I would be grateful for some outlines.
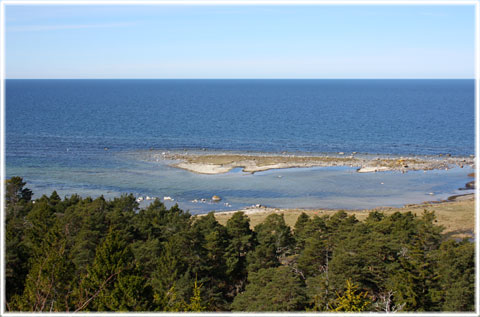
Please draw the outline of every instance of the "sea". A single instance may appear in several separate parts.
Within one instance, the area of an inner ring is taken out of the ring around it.
[[[131,193],[138,197],[158,197],[168,205],[176,204],[194,214],[215,211],[235,210],[258,204],[278,208],[316,208],[359,209],[410,204],[445,199],[452,195],[473,192],[458,189],[471,179],[467,175],[475,170],[469,166],[427,171],[356,173],[357,167],[325,167],[278,169],[250,174],[238,169],[220,175],[201,175],[170,166],[171,161],[158,160],[158,153],[229,153],[307,155],[324,155],[356,152],[363,155],[418,156],[438,157],[444,155],[467,157],[475,154],[474,80],[367,80],[233,79],[204,80],[136,79],[22,80],[7,79],[6,84],[5,111],[6,177],[22,176],[36,197],[56,191],[62,196],[73,195],[110,198]],[[216,204],[209,199],[216,194],[223,199]]]

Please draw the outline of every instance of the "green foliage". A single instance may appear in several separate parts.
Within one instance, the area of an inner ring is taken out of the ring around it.
[[[227,270],[226,272],[230,280],[230,296],[233,297],[237,295],[244,287],[246,281],[247,271],[247,253],[255,248],[254,239],[254,232],[250,229],[249,218],[242,212],[236,212],[227,222],[226,228],[229,239],[229,243],[226,249],[225,256]]]
[[[292,252],[295,241],[291,233],[291,229],[285,223],[283,215],[272,214],[267,217],[264,222],[256,226],[254,231],[256,235],[257,243],[255,250],[249,253],[247,259],[249,272],[253,271],[257,271],[262,268],[274,267],[279,265]]]
[[[335,302],[335,308],[331,311],[338,312],[359,312],[366,311],[371,302],[370,301],[367,296],[367,292],[357,292],[358,286],[352,283],[349,279],[346,282],[346,290],[341,295],[337,293],[337,298]]]
[[[306,228],[309,222],[310,222],[310,218],[305,213],[301,213],[303,214],[300,214],[294,226],[294,235],[296,250],[300,250],[303,249],[305,240],[307,234],[306,232]]]
[[[179,265],[179,256],[177,252],[176,243],[175,239],[172,239],[163,243],[163,249],[161,254],[157,261],[157,267],[153,274],[150,284],[152,285],[154,296],[154,301],[157,310],[170,311],[174,311],[180,307],[177,301],[177,294],[175,289],[176,283],[180,278],[179,269],[183,269]]]
[[[305,245],[303,249],[298,257],[298,268],[302,273],[305,278],[318,275],[322,273],[326,269],[325,267],[327,264],[329,256],[330,257],[325,240],[314,237],[310,237],[305,240]]]
[[[405,303],[405,310],[424,311],[436,311],[440,309],[435,299],[438,295],[438,274],[437,269],[438,263],[435,258],[435,254],[434,250],[438,248],[440,244],[441,237],[440,233],[442,228],[434,224],[435,218],[434,214],[425,211],[421,219],[414,222],[416,234],[412,236],[408,245],[402,245],[399,251],[399,259],[391,266],[393,272],[389,281],[389,287],[395,290],[395,300],[401,303]]]
[[[168,210],[158,199],[146,208],[139,208],[133,195],[125,195],[108,202],[103,198],[82,198],[76,195],[62,199],[56,192],[31,201],[32,194],[20,177],[6,180],[5,215],[5,253],[6,311],[66,312],[83,311],[304,311],[350,311],[371,310],[384,312],[407,311],[449,311],[470,312],[475,309],[475,245],[469,241],[452,241],[441,234],[443,228],[437,225],[433,211],[418,216],[408,212],[389,215],[373,212],[362,222],[342,211],[330,216],[308,218],[304,213],[299,217],[293,231],[286,225],[283,216],[273,214],[251,231],[248,217],[242,212],[234,213],[225,226],[218,224],[213,213],[196,218],[174,206]]]
[[[475,250],[474,245],[466,239],[460,242],[449,240],[442,243],[436,257],[436,263],[438,263],[438,282],[440,291],[435,300],[441,303],[441,310],[454,312],[474,311],[475,294],[474,290],[475,280]]]
[[[326,272],[323,274],[308,278],[306,281],[306,291],[308,299],[307,311],[330,311],[336,298],[334,289],[328,279],[329,275]]]
[[[5,181],[5,201],[7,207],[11,207],[20,203],[26,203],[30,202],[33,192],[29,189],[24,187],[26,184],[21,177],[13,177]]]
[[[236,297],[231,306],[233,311],[295,311],[302,310],[306,302],[306,297],[303,283],[299,276],[294,273],[289,267],[282,267],[262,269],[257,272],[253,272],[249,274],[249,282],[245,291]]]
[[[12,310],[41,312],[50,311],[68,311],[71,302],[70,293],[76,280],[74,274],[74,267],[69,256],[66,246],[65,232],[57,226],[56,226],[46,234],[44,239],[30,260],[31,262],[31,268],[26,278],[24,291],[22,295],[16,297],[12,306]]]
[[[192,228],[190,235],[195,242],[192,248],[196,250],[199,260],[196,266],[192,269],[200,279],[205,297],[209,299],[208,306],[209,310],[220,311],[225,310],[228,306],[226,297],[229,290],[226,257],[226,250],[229,244],[229,237],[226,228],[218,223],[215,218],[213,212],[207,215],[202,217],[195,222]]]
[[[197,280],[197,278],[194,283],[193,295],[190,299],[190,304],[186,304],[185,311],[199,312],[206,311],[206,307],[202,305],[201,290],[202,285],[198,285]]]
[[[81,307],[91,310],[100,311],[114,311],[147,310],[149,301],[148,294],[148,290],[145,286],[144,278],[139,275],[138,269],[134,262],[134,258],[129,246],[121,237],[119,233],[110,229],[104,241],[97,249],[93,264],[88,268],[86,277],[83,283],[85,301]]]
[[[164,294],[165,304],[162,310],[170,312],[202,312],[207,311],[206,307],[202,298],[201,294],[202,284],[198,285],[197,277],[194,282],[193,289],[193,294],[190,298],[190,302],[188,304],[184,299],[179,299],[174,285]]]
[[[31,250],[24,240],[27,228],[24,218],[30,211],[33,205],[31,201],[32,192],[24,187],[25,183],[21,177],[13,177],[5,182],[5,263],[5,272],[6,294],[7,303],[15,295],[19,295],[23,293],[26,277],[30,268],[29,259],[31,255]]]

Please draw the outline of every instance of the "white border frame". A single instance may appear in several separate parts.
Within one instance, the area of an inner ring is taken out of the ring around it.
[[[474,6],[475,12],[475,125],[475,180],[476,184],[475,197],[475,217],[476,287],[475,301],[476,311],[472,313],[395,313],[396,316],[430,316],[434,315],[449,316],[480,316],[480,262],[480,236],[479,232],[480,224],[480,192],[479,188],[480,172],[479,160],[480,142],[479,138],[480,132],[480,52],[480,2],[476,0],[347,0],[223,0],[142,0],[135,1],[128,0],[22,0],[0,0],[0,122],[1,126],[0,149],[0,162],[1,166],[0,175],[0,264],[0,316],[41,316],[45,315],[70,316],[74,313],[10,313],[5,311],[5,277],[4,249],[5,229],[4,225],[5,169],[5,27],[5,5],[174,5],[178,6],[183,5],[195,6],[206,5],[239,6],[272,5],[290,5],[294,6],[313,5],[385,5],[469,5]],[[368,315],[383,316],[389,314],[368,312],[364,313],[305,313],[299,312],[273,313],[144,313],[129,312],[128,315],[143,316],[176,316],[180,315],[189,316],[220,315],[250,316],[254,315],[271,316],[288,316],[292,315],[311,316],[349,316]],[[117,315],[122,313],[75,313],[78,316],[94,316]]]

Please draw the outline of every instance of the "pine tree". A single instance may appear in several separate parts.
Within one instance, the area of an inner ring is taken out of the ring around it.
[[[206,307],[202,304],[201,291],[202,285],[198,285],[197,280],[198,279],[195,279],[193,292],[193,296],[190,299],[190,303],[185,307],[184,311],[200,312],[205,311],[206,311]]]
[[[335,302],[335,308],[331,311],[338,312],[359,312],[366,311],[371,303],[367,296],[367,292],[357,292],[358,286],[353,283],[348,279],[346,282],[346,289],[341,296],[337,292],[337,298]]]
[[[309,224],[310,220],[309,216],[302,212],[298,218],[294,226],[294,237],[296,244],[296,248],[297,252],[302,249],[304,248],[305,238],[306,240],[307,235],[306,228]]]
[[[177,301],[177,294],[175,289],[176,283],[180,276],[179,269],[181,269],[178,257],[176,251],[177,246],[174,239],[163,243],[163,250],[157,261],[157,267],[153,274],[150,284],[152,285],[156,310],[165,311],[177,311],[181,308]]]
[[[24,187],[26,183],[19,177],[13,177],[5,182],[5,276],[5,290],[7,309],[11,298],[15,295],[22,295],[26,277],[30,268],[30,264],[28,260],[31,255],[31,250],[25,242],[25,233],[28,228],[25,222],[25,217],[31,210],[33,206],[31,199],[32,193],[29,189]]]
[[[227,268],[227,273],[230,277],[232,290],[231,291],[232,297],[239,293],[243,288],[246,281],[247,273],[247,253],[254,248],[254,234],[250,227],[248,217],[242,212],[235,212],[227,222],[226,228],[229,236],[229,243],[226,250],[225,256]]]
[[[7,208],[12,207],[16,205],[21,202],[26,203],[30,202],[33,194],[31,190],[25,187],[26,184],[21,177],[13,177],[5,181],[5,200]]]
[[[280,266],[281,267],[263,269],[249,274],[248,281],[245,291],[236,296],[231,306],[233,311],[255,311],[259,312],[294,311],[305,310],[306,300],[305,289],[302,279],[288,267]]]
[[[133,255],[128,245],[118,232],[110,229],[104,241],[97,249],[93,264],[88,268],[88,272],[86,277],[82,284],[79,295],[80,299],[77,305],[77,310],[112,311],[145,310],[148,308],[149,298],[148,290],[145,286],[145,281],[139,274],[137,265],[135,264]]]
[[[26,278],[24,291],[22,295],[17,297],[12,306],[12,310],[42,312],[49,312],[70,311],[72,299],[70,294],[75,284],[76,278],[74,275],[74,266],[71,260],[66,247],[66,241],[64,229],[56,225],[47,234],[39,247],[34,250],[34,254],[31,260],[31,268]]]
[[[436,270],[438,274],[439,293],[435,299],[439,304],[439,310],[451,312],[458,312],[475,311],[475,244],[465,239],[459,242],[451,240],[443,242],[437,252],[436,259]]]

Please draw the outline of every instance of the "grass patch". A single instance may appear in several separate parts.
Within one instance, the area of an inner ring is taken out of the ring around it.
[[[344,210],[350,215],[354,215],[358,220],[364,220],[371,211],[380,211],[387,215],[397,212],[411,212],[419,216],[426,210],[435,212],[437,224],[445,227],[443,234],[453,238],[473,237],[475,230],[475,200],[473,196],[464,200],[443,202],[439,203],[428,203],[415,205],[411,205],[399,208],[394,208],[386,207],[363,210],[352,210],[354,211]],[[339,210],[332,210],[318,209],[314,210],[302,209],[279,209],[267,208],[263,211],[247,214],[250,219],[250,225],[252,228],[263,221],[269,215],[274,213],[283,214],[287,224],[293,228],[299,215],[303,212],[311,217],[315,216],[332,215]],[[214,215],[220,224],[225,225],[233,213],[219,213]]]

